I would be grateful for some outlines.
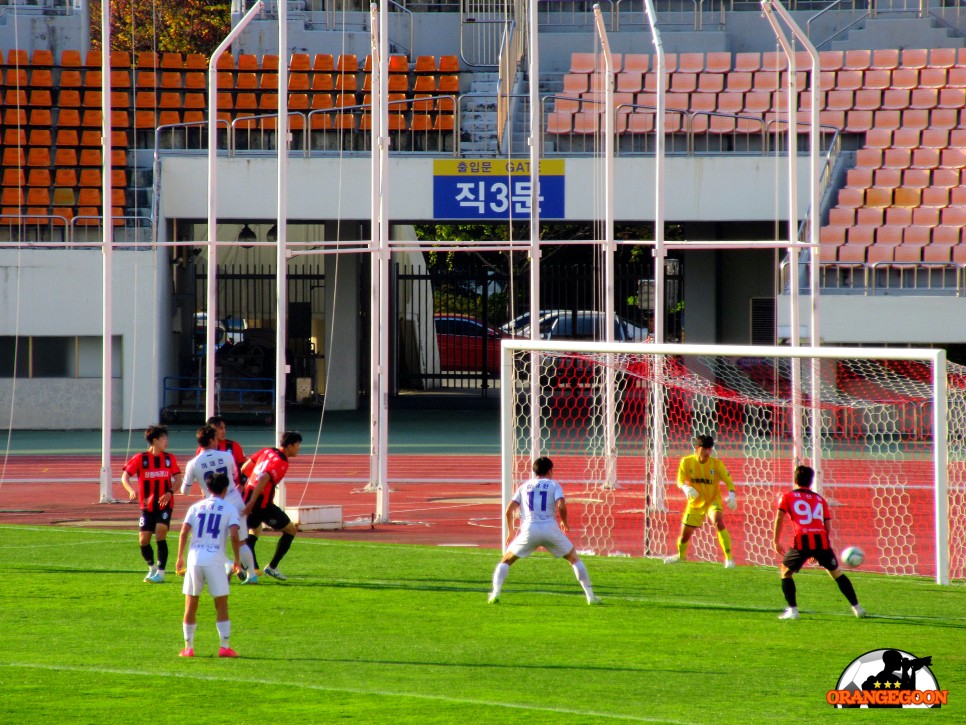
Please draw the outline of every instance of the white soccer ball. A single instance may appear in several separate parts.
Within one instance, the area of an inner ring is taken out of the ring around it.
[[[842,563],[851,568],[860,567],[864,560],[864,553],[858,546],[850,546],[842,550],[840,557]]]

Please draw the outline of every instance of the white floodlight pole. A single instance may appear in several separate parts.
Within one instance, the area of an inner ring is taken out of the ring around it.
[[[263,7],[262,0],[256,2],[216,48],[209,61],[208,96],[208,157],[207,216],[208,238],[207,301],[205,375],[205,413],[206,419],[216,414],[215,405],[215,350],[217,322],[217,262],[218,250],[216,229],[217,223],[217,153],[218,105],[217,66],[220,58],[232,43]]]
[[[811,65],[810,137],[809,212],[809,242],[811,246],[809,254],[810,308],[810,327],[811,345],[818,348],[821,344],[819,309],[819,277],[820,257],[819,234],[819,151],[820,129],[820,58],[817,49],[781,3],[776,0],[763,0],[763,9],[777,35],[779,30],[771,15],[771,11],[778,15],[809,54]],[[823,479],[822,463],[820,459],[822,431],[823,431],[821,410],[817,404],[821,397],[821,368],[817,361],[813,360],[811,386],[812,391],[811,424],[813,447],[812,463],[816,473],[816,490],[820,492]],[[795,62],[793,53],[789,53],[791,77]],[[797,290],[797,274],[793,286]],[[796,311],[798,301],[793,299]]]
[[[605,321],[604,340],[613,344],[616,314],[615,305],[614,262],[616,247],[614,239],[614,144],[615,126],[614,90],[615,80],[612,53],[599,4],[595,4],[593,9],[596,28],[599,36],[604,63],[605,78],[604,139],[604,195],[605,236],[604,241],[605,263],[604,273]],[[604,485],[612,489],[617,486],[616,465],[616,405],[615,398],[616,388],[614,367],[610,364],[605,367],[605,389],[604,432],[605,460]]]
[[[382,523],[389,523],[388,440],[389,396],[389,334],[390,328],[389,291],[390,265],[388,206],[388,162],[389,148],[388,125],[388,88],[389,50],[388,30],[389,24],[389,0],[382,0],[380,5],[379,50],[380,78],[376,97],[379,109],[378,146],[374,148],[374,153],[378,152],[379,174],[379,250],[378,257],[380,269],[379,281],[380,321],[379,336],[380,350],[379,361],[380,379],[380,410],[378,443],[380,452],[379,463],[380,486],[377,496],[377,520]]]
[[[278,74],[279,91],[278,114],[276,125],[277,169],[276,272],[277,299],[276,366],[275,442],[279,442],[286,427],[285,407],[287,375],[290,371],[286,356],[288,291],[287,286],[287,179],[288,157],[288,67],[290,54],[287,37],[287,0],[277,0],[279,69]],[[277,504],[284,509],[287,500],[284,482],[277,487]]]
[[[934,484],[935,498],[935,518],[936,540],[935,545],[936,567],[936,582],[941,585],[949,585],[950,579],[949,527],[947,464],[948,459],[947,426],[948,411],[946,369],[946,354],[944,349],[940,348],[934,351],[933,370],[933,440],[935,467],[935,480]]]
[[[650,26],[657,64],[656,71],[657,82],[655,124],[655,199],[654,222],[654,295],[652,333],[654,341],[658,344],[664,344],[666,336],[665,329],[665,279],[664,212],[665,119],[664,115],[666,70],[664,50],[653,0],[645,0],[646,17]],[[665,430],[664,421],[665,400],[664,395],[664,356],[656,355],[653,366],[654,386],[652,410],[652,483],[649,506],[655,510],[665,509],[664,464]]]
[[[99,503],[113,503],[111,463],[113,383],[113,320],[112,316],[113,298],[112,276],[113,272],[113,233],[111,159],[110,44],[110,12],[109,3],[102,3],[101,29],[102,33],[102,152],[103,156],[102,183],[103,206],[102,245],[102,275],[103,279],[102,304],[102,438]]]
[[[539,202],[540,198],[540,120],[539,75],[538,0],[529,0],[527,8],[528,72],[529,89],[530,133],[529,137],[530,155],[530,339],[536,341],[540,339],[540,291],[541,263]],[[541,444],[542,418],[541,405],[531,412],[532,421],[531,432],[531,458],[542,456]],[[542,356],[538,353],[530,353],[530,387],[531,401],[539,401],[541,394],[539,381]],[[503,482],[506,501],[512,494],[512,480],[505,478]]]

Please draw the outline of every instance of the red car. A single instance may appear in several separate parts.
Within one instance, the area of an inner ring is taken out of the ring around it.
[[[484,325],[478,320],[467,315],[438,313],[433,316],[440,359],[440,367],[442,371],[454,371],[487,372],[493,375],[499,375],[501,350],[500,349],[501,340],[511,336],[498,329]]]

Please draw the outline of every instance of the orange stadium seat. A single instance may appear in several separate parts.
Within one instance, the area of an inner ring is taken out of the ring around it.
[[[761,70],[761,54],[757,52],[740,52],[734,54],[734,64],[732,70],[733,72],[752,73]]]
[[[901,57],[901,64],[902,68],[921,69],[927,66],[929,53],[928,49],[904,48]]]
[[[870,70],[883,70],[890,71],[899,67],[899,50],[895,49],[877,49],[873,51],[870,66]]]

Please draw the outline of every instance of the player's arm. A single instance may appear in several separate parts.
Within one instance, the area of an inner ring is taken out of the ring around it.
[[[257,478],[251,494],[242,513],[243,516],[249,516],[257,500],[271,480],[271,476],[267,471],[263,471]]]
[[[679,467],[677,477],[677,485],[685,494],[688,500],[691,501],[698,498],[699,494],[697,490],[691,484],[690,472],[686,462],[686,458],[682,458]]]
[[[176,572],[183,575],[186,570],[184,555],[191,529],[191,525],[186,520],[182,526],[179,537],[178,549],[176,563]]]
[[[129,496],[129,500],[133,501],[137,499],[137,493],[131,484],[130,479],[130,475],[126,469],[122,471],[121,479],[121,483]]]
[[[242,570],[240,552],[239,526],[233,523],[229,528],[230,540],[234,555],[234,563],[233,570],[236,574]]]
[[[506,540],[506,545],[514,538],[514,530],[513,521],[516,514],[520,507],[520,505],[516,500],[511,500],[508,504],[505,510],[505,519],[507,535]]]
[[[185,495],[189,492],[195,478],[195,459],[193,459],[188,462],[180,489],[180,494]]]
[[[556,500],[556,509],[560,522],[561,529],[565,532],[569,532],[568,515],[568,510],[565,498],[561,497]]]
[[[728,494],[725,500],[729,508],[733,510],[737,507],[736,487],[730,474],[725,466],[719,460],[718,464],[720,467],[720,475],[727,488]]]
[[[239,469],[236,463],[232,457],[231,462],[231,468],[230,472],[231,480],[235,486],[240,486],[242,483],[240,479]]]
[[[774,551],[781,556],[785,555],[780,544],[785,515],[784,511],[778,508],[774,523]]]

